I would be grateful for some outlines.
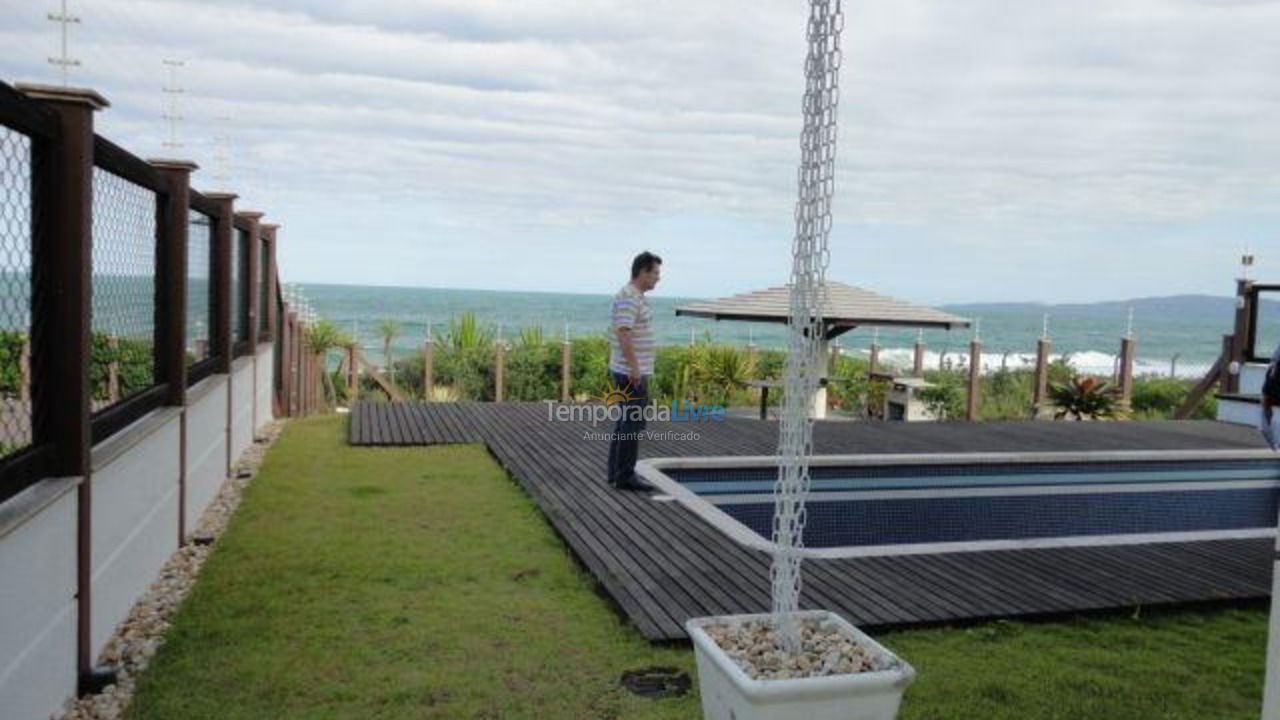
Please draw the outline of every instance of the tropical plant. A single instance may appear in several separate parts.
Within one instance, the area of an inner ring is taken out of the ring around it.
[[[384,318],[379,322],[378,331],[383,343],[383,348],[385,364],[389,381],[394,383],[394,374],[392,371],[392,345],[395,339],[401,333],[401,326],[397,321],[391,318]]]
[[[474,313],[468,312],[458,317],[451,317],[445,336],[445,345],[449,348],[456,350],[491,349],[495,335],[494,329],[478,319]]]
[[[756,366],[754,357],[744,349],[733,345],[721,344],[708,346],[696,357],[697,363],[693,368],[703,396],[707,404],[731,405],[745,393],[746,383],[756,377]]]
[[[304,346],[317,360],[319,366],[322,370],[321,375],[326,399],[330,402],[336,402],[337,395],[331,375],[327,370],[328,366],[328,355],[330,350],[349,344],[353,342],[348,335],[339,330],[335,324],[327,318],[321,317],[313,324],[307,327],[304,339]]]
[[[546,344],[546,338],[542,326],[538,326],[528,327],[521,329],[516,341],[516,346],[521,347],[542,346]]]
[[[1090,376],[1075,376],[1066,383],[1054,383],[1049,386],[1049,397],[1058,409],[1055,414],[1055,419],[1062,419],[1069,416],[1082,421],[1085,417],[1092,419],[1114,418],[1120,415],[1118,390],[1102,379]]]

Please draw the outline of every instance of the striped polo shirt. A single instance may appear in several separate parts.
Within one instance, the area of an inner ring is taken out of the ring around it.
[[[641,375],[652,375],[654,371],[654,337],[652,327],[652,313],[645,297],[632,283],[628,283],[615,295],[612,305],[612,325],[610,334],[610,371],[626,374],[630,371],[616,330],[625,327],[631,328],[631,336],[636,357]]]

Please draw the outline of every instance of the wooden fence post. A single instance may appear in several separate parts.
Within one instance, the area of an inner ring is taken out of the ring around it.
[[[166,405],[184,405],[186,393],[186,315],[188,226],[190,195],[190,175],[198,167],[193,163],[179,160],[153,159],[148,162],[157,169],[168,185],[169,192],[168,201],[161,211],[163,240],[160,244],[158,263],[161,268],[158,278],[157,295],[164,321],[161,331],[163,347],[159,357],[160,365],[158,369],[168,385]]]
[[[912,372],[914,377],[924,377],[924,367],[926,346],[922,340],[918,339],[913,346],[913,368]]]
[[[252,210],[236,211],[236,217],[247,225],[248,242],[246,250],[246,260],[247,274],[244,280],[247,286],[245,294],[246,302],[248,332],[247,334],[250,345],[249,353],[255,357],[259,338],[260,271],[260,249],[263,212]]]
[[[277,293],[278,271],[276,256],[276,248],[278,233],[280,225],[275,223],[263,223],[260,227],[260,234],[262,246],[265,251],[265,266],[261,268],[260,272],[265,273],[260,289],[266,292],[266,301],[260,299],[259,305],[264,306],[266,312],[265,321],[265,333],[269,338],[273,338],[277,328],[276,306],[274,299]]]
[[[434,341],[429,332],[423,347],[423,375],[424,401],[430,402],[434,396]]]
[[[869,368],[868,373],[873,374],[877,372],[879,368],[879,357],[881,348],[879,344],[873,341],[870,347],[869,356]]]
[[[1121,339],[1119,376],[1120,406],[1124,411],[1130,408],[1134,382],[1133,373],[1135,354],[1135,341],[1130,335]]]
[[[347,376],[346,380],[348,389],[348,404],[351,405],[358,399],[359,381],[358,362],[355,345],[354,343],[345,347],[346,353],[346,360]]]
[[[306,335],[309,326],[306,321],[300,321],[298,327],[298,345],[301,362],[300,371],[300,414],[305,418],[310,412],[312,399],[311,376],[311,358],[306,346]]]
[[[1036,362],[1034,380],[1033,407],[1037,416],[1047,402],[1049,357],[1052,345],[1050,340],[1046,337],[1041,337],[1037,342]]]
[[[292,415],[290,400],[292,388],[291,368],[293,360],[292,353],[292,330],[289,315],[289,303],[283,302],[280,310],[279,329],[281,333],[281,350],[282,358],[280,370],[281,374],[280,407],[282,415],[287,417]]]
[[[310,326],[305,320],[300,326],[299,340],[301,355],[304,362],[303,385],[303,406],[302,413],[304,417],[311,415],[314,405],[314,359],[306,342],[306,335]]]
[[[505,349],[505,343],[500,339],[496,342],[495,353],[495,402],[503,402],[504,396],[504,391]]]
[[[109,104],[93,90],[18,84],[16,89],[53,111],[58,127],[57,140],[32,137],[32,238],[33,316],[40,316],[41,330],[33,340],[32,363],[41,380],[33,384],[32,433],[33,444],[51,444],[54,448],[48,469],[51,475],[79,476],[83,478],[77,489],[77,593],[77,695],[84,695],[94,684],[92,636],[92,501],[90,403],[92,239],[94,152],[94,113]]]
[[[1252,315],[1251,299],[1253,282],[1245,277],[1237,280],[1236,305],[1234,320],[1233,339],[1226,373],[1222,385],[1224,393],[1239,393],[1239,382],[1240,372],[1230,372],[1231,363],[1237,363],[1234,367],[1239,368],[1246,360],[1246,352],[1251,334],[1250,327]]]
[[[973,421],[977,419],[980,400],[981,356],[982,343],[976,339],[970,342],[970,363],[968,389],[966,401],[966,420]]]
[[[234,214],[235,193],[206,193],[206,197],[217,203],[220,212],[214,217],[212,279],[213,286],[214,326],[210,330],[210,341],[217,360],[213,372],[230,374],[233,348],[233,320],[231,315],[234,304],[232,282],[232,244],[235,240]]]

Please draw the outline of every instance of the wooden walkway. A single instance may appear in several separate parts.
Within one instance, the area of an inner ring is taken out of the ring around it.
[[[538,503],[553,526],[642,633],[652,641],[684,639],[683,621],[696,616],[767,611],[769,604],[768,555],[739,546],[678,503],[653,501],[642,493],[614,491],[603,482],[608,442],[586,435],[609,428],[549,420],[547,403],[468,404],[362,403],[351,412],[350,443],[357,445],[416,445],[446,443],[482,443]],[[1047,615],[1119,607],[1267,597],[1270,592],[1273,541],[1262,539],[1119,546],[1016,550],[805,561],[802,606],[834,609],[863,627],[896,626],[998,617]],[[1254,430],[1215,422],[1058,423],[1043,422],[907,424],[820,422],[814,427],[816,453],[867,453],[1242,448],[1261,447]],[[776,422],[732,418],[722,423],[649,423],[649,431],[698,432],[698,439],[642,441],[641,457],[772,454],[776,446]]]

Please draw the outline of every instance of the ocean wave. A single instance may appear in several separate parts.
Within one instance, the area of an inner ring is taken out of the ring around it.
[[[1134,360],[1134,375],[1191,378],[1203,377],[1210,369],[1211,364],[1178,361],[1173,358],[1139,358]],[[1119,355],[1091,350],[1071,353],[1054,353],[1049,356],[1051,361],[1061,360],[1065,355],[1067,363],[1082,375],[1115,376],[1119,369]],[[1026,370],[1035,368],[1036,357],[1034,353],[1011,352],[1007,353],[984,353],[979,360],[982,373],[987,374],[1003,370]],[[968,352],[941,352],[926,350],[924,354],[924,366],[926,370],[948,369],[968,370],[970,360]],[[881,348],[879,362],[900,369],[910,369],[914,362],[914,348]],[[864,348],[845,348],[840,351],[847,356],[869,358],[869,350]]]

